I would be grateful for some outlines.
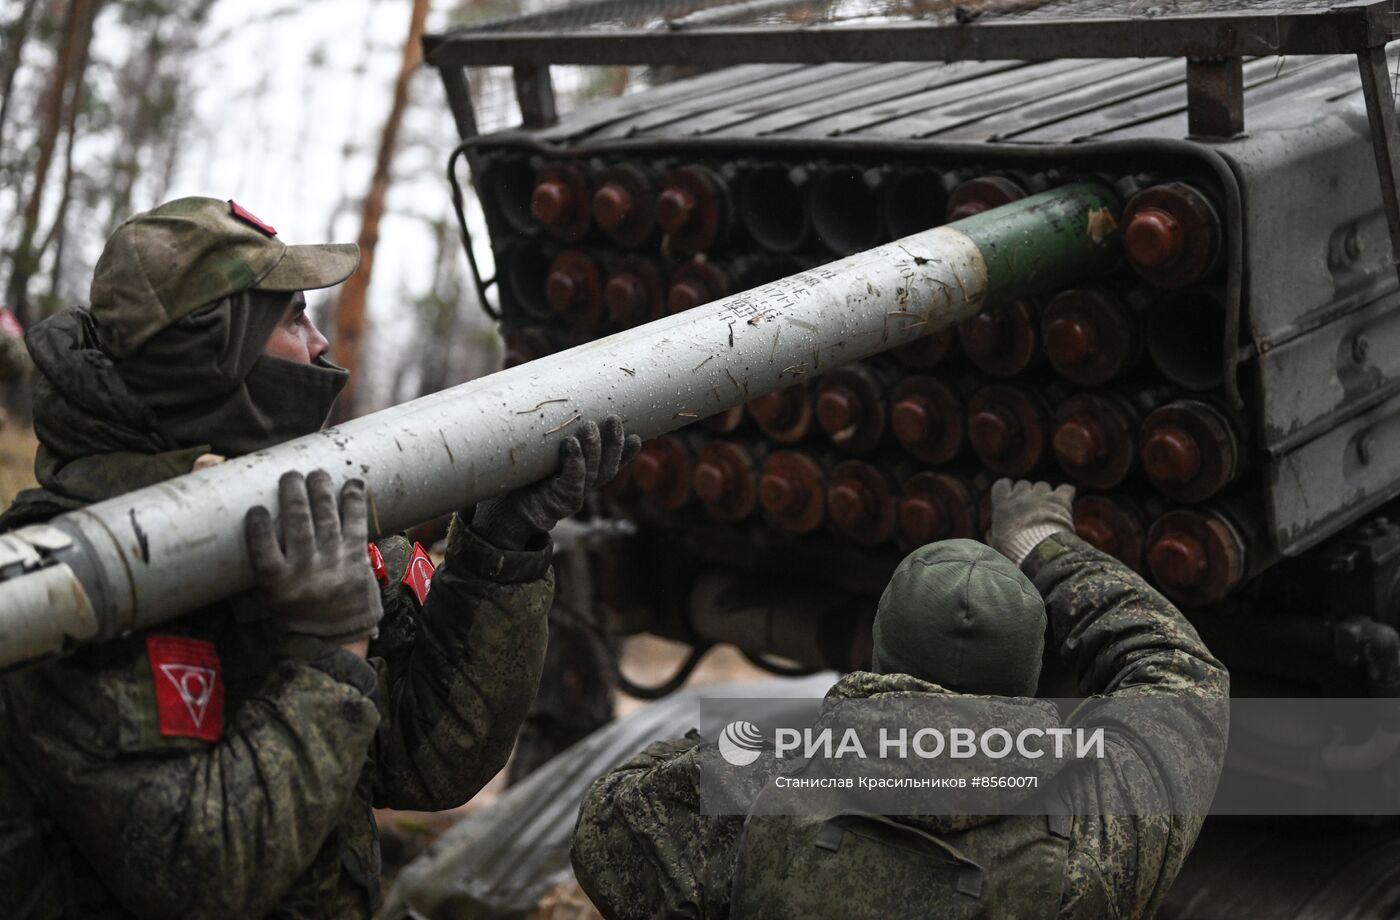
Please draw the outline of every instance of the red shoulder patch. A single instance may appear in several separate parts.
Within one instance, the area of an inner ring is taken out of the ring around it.
[[[260,219],[247,210],[230,199],[229,202],[231,215],[249,224],[270,237],[274,237],[278,234],[275,228]]]
[[[413,552],[401,583],[411,589],[420,606],[424,603],[431,586],[434,568],[430,558],[419,542],[415,542]]]
[[[180,636],[147,635],[146,645],[154,683],[161,735],[168,737],[190,737],[212,742],[218,741],[222,735],[224,695],[219,657],[214,643]]]
[[[385,562],[381,552],[375,543],[367,543],[367,550],[372,572],[381,586],[387,586],[389,579]]]

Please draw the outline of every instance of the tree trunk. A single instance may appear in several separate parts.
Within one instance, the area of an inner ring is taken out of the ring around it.
[[[367,294],[371,280],[380,221],[383,215],[399,130],[407,104],[410,81],[414,70],[421,61],[421,41],[430,0],[414,0],[408,36],[404,46],[401,68],[396,81],[390,109],[382,130],[374,170],[362,210],[362,224],[358,240],[361,252],[360,268],[343,286],[336,304],[333,335],[333,361],[352,372],[349,385],[338,400],[334,416],[337,421],[352,417],[358,413],[359,402],[357,382],[362,382],[361,363],[364,347]]]
[[[55,65],[41,105],[38,151],[31,195],[23,213],[20,239],[15,251],[6,299],[27,329],[39,318],[28,297],[29,280],[37,269],[40,252],[34,246],[45,188],[59,134],[69,105],[76,106],[81,92],[82,74],[92,36],[94,19],[101,0],[71,0],[65,14],[62,36]]]
[[[23,6],[14,21],[8,25],[4,31],[4,46],[3,61],[0,61],[0,150],[4,150],[4,132],[8,119],[14,81],[21,61],[22,51],[28,37],[33,12],[38,0],[24,0]]]
[[[70,118],[66,146],[63,183],[61,189],[61,195],[55,219],[41,252],[53,245],[53,258],[50,265],[50,284],[46,307],[52,310],[59,301],[66,240],[66,221],[68,208],[72,197],[72,184],[74,172],[74,150],[76,135],[75,119]]]
[[[60,200],[54,222],[40,254],[48,248],[50,241],[54,241],[54,256],[51,266],[51,280],[47,306],[51,310],[59,302],[66,234],[66,219],[72,196],[72,185],[74,177],[74,153],[78,117],[83,105],[86,92],[85,74],[90,58],[90,50],[97,4],[95,3],[86,23],[85,33],[80,37],[78,58],[70,85],[67,105],[65,158]]]

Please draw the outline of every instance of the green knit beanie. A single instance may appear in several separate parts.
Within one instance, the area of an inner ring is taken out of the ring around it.
[[[961,693],[1013,696],[1034,696],[1040,672],[1046,624],[1045,604],[1034,586],[1006,557],[982,543],[970,540],[949,540],[923,546],[906,557],[897,568],[878,605],[873,631],[872,670],[881,673],[905,673]]]

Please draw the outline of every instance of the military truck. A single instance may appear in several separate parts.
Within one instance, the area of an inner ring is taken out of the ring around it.
[[[647,443],[627,479],[609,491],[609,509],[636,524],[639,537],[596,553],[592,581],[619,630],[657,632],[703,649],[725,641],[779,674],[866,665],[875,599],[904,552],[929,540],[983,535],[989,484],[1001,475],[1076,484],[1079,535],[1143,574],[1186,611],[1246,696],[1364,696],[1377,691],[1362,664],[1365,646],[1395,647],[1400,585],[1400,215],[1390,41],[1399,27],[1387,2],[1144,3],[1127,0],[987,0],[965,3],[591,0],[426,38],[426,60],[440,72],[462,141],[453,163],[469,162],[496,269],[477,281],[516,365],[1085,177],[1109,184],[1123,198],[1121,265],[1089,282],[973,316],[957,329],[806,379]],[[1385,916],[1400,910],[1400,837],[1388,829],[1281,824],[1268,830],[1213,820],[1173,897],[1172,916],[1336,916]],[[570,112],[556,112],[550,65],[647,65],[676,79]],[[521,127],[478,136],[468,68],[512,67]]]

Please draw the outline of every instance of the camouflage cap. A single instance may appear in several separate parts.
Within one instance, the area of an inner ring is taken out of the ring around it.
[[[90,307],[102,346],[118,359],[128,357],[159,331],[195,309],[250,288],[290,292],[330,287],[345,280],[359,264],[359,250],[355,244],[287,245],[277,239],[275,230],[231,201],[190,196],[172,201],[128,219],[112,235],[98,260],[90,291]]]
[[[880,600],[873,629],[873,670],[882,673],[903,673],[964,693],[1034,696],[1039,677],[1047,619],[1043,599],[1025,575],[1003,555],[978,541],[948,540],[923,546],[902,560]]]

